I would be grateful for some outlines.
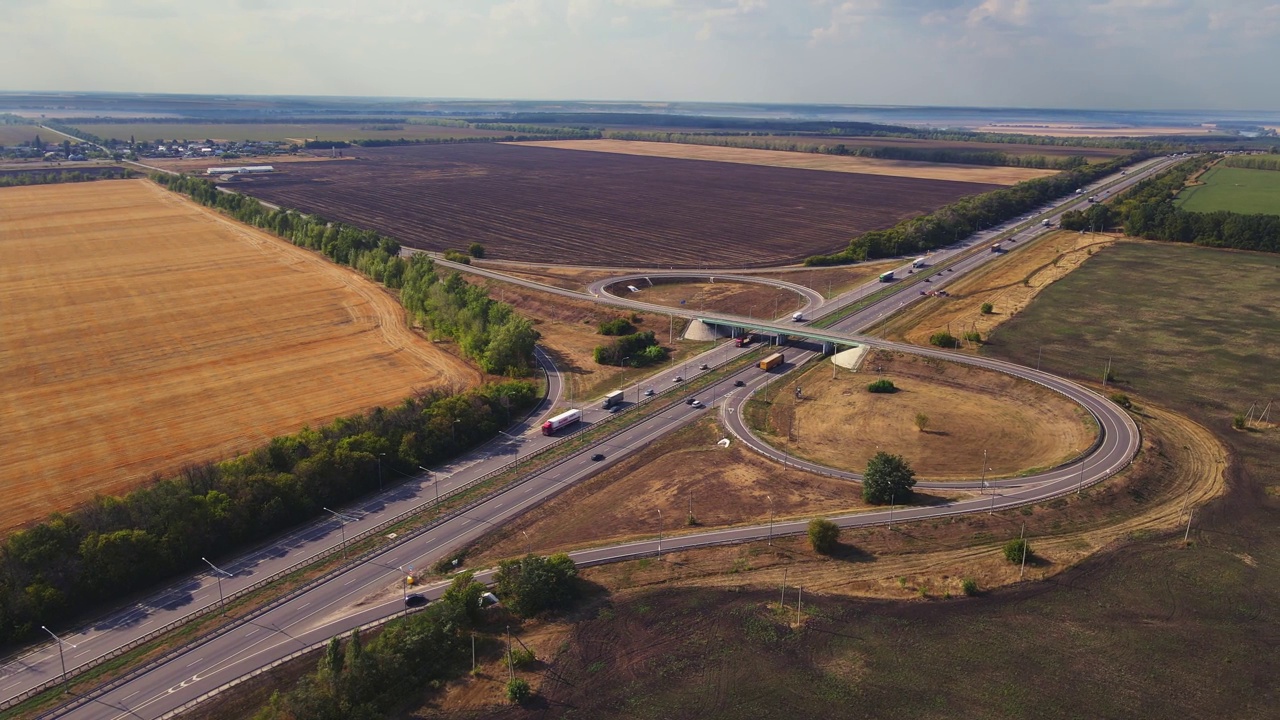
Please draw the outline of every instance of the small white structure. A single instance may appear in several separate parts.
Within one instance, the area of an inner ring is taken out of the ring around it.
[[[270,165],[259,165],[255,166],[217,167],[206,169],[206,175],[250,174],[255,173],[268,173],[274,171],[274,167]]]

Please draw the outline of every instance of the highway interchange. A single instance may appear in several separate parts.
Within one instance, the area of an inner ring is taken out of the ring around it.
[[[159,718],[251,671],[355,627],[387,617],[403,609],[398,580],[405,567],[423,568],[567,487],[707,412],[679,402],[685,395],[667,372],[626,389],[628,405],[648,386],[664,392],[644,402],[666,408],[579,451],[566,460],[520,480],[516,485],[406,541],[388,541],[388,547],[294,596],[105,689],[50,712],[48,716],[87,718]],[[240,558],[211,558],[232,574],[219,583],[212,573],[193,577],[141,603],[104,618],[81,631],[63,635],[69,669],[200,609],[218,605],[220,592],[228,595],[342,542],[412,508],[430,505],[493,469],[530,456],[558,439],[541,436],[537,422],[557,405],[561,391],[558,373],[548,372],[548,398],[531,419],[458,461],[411,479],[357,505],[339,509],[350,521],[321,520]],[[1069,381],[1009,363],[886,342],[856,333],[920,297],[914,285],[885,293],[819,333],[851,343],[885,347],[985,366],[1040,383],[1080,403],[1100,422],[1100,442],[1086,458],[1036,475],[993,482],[990,495],[938,506],[895,508],[894,522],[1006,508],[1059,496],[1104,479],[1125,467],[1139,448],[1138,430],[1128,415],[1100,396]],[[979,233],[964,244],[930,255],[927,273],[952,268],[930,284],[936,289],[997,256],[988,245],[1007,234],[1024,241],[1038,232],[1040,219],[1057,220],[1063,212],[1106,187],[1115,192],[1169,164],[1160,158],[1131,169],[1127,176],[1104,180],[1032,218]],[[803,532],[805,521],[686,534],[571,553],[579,564],[611,562],[666,551]],[[777,375],[750,367],[725,375],[698,396],[720,411],[729,431],[761,452],[798,467],[856,479],[857,475],[795,462],[755,439],[741,422],[741,407],[749,395]],[[466,269],[546,292],[731,325],[743,319],[642,303],[609,295],[604,287],[651,276],[731,276],[733,271],[633,272],[591,285],[588,296],[474,267]],[[52,642],[0,668],[0,698],[10,698],[59,676],[58,649]],[[875,281],[826,304],[813,290],[796,290],[807,298],[806,316],[833,314],[885,287]],[[729,365],[746,350],[724,344],[687,364]],[[886,523],[889,510],[831,518],[846,527]],[[794,323],[755,321],[752,325],[792,334],[809,331]],[[584,414],[586,428],[608,421],[610,414],[592,404]],[[808,358],[795,349],[788,353],[788,368]],[[597,451],[607,456],[603,464],[589,459]],[[685,370],[689,380],[700,372]]]

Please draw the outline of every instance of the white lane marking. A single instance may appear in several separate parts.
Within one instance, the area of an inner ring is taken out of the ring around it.
[[[245,635],[246,638],[253,635],[254,634],[259,631],[259,628],[254,628],[256,629],[252,630]]]
[[[200,662],[201,662],[202,658],[198,658],[184,667],[188,668]]]
[[[299,606],[299,609],[304,609],[312,604],[312,603],[309,602]]]

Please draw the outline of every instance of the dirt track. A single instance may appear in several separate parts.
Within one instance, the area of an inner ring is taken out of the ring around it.
[[[412,332],[395,298],[347,268],[189,202],[144,180],[0,189],[0,305],[0,337],[6,338],[6,352],[0,355],[0,415],[8,437],[0,465],[7,501],[0,510],[0,531],[70,506],[99,493],[118,493],[186,463],[229,457],[282,434],[381,404],[394,403],[421,387],[470,385],[481,380],[478,371]]]

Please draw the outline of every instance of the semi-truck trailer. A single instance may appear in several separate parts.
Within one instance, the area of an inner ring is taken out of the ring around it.
[[[572,409],[555,416],[546,421],[542,427],[542,433],[548,436],[553,435],[558,431],[581,420],[582,414],[580,410],[576,409]]]
[[[990,247],[990,251],[993,253],[1000,253],[1002,250],[1001,246],[998,242]]]
[[[802,312],[795,312],[792,316],[792,320],[796,322],[800,322],[804,321],[804,317]]]
[[[766,371],[784,363],[784,353],[775,353],[759,361],[759,368]]]
[[[753,334],[745,334],[747,335],[740,336],[734,339],[735,347],[748,347],[755,339]]]
[[[616,390],[607,394],[604,398],[602,406],[603,409],[608,409],[616,405],[620,405],[623,401],[624,394],[624,390]]]
[[[894,279],[895,275],[894,271],[888,271],[879,275],[879,281],[883,283],[892,282]]]
[[[913,260],[912,263],[912,268],[916,268],[916,269],[924,267],[926,262],[926,257],[921,257]]]
[[[1042,223],[1043,227],[1050,228],[1048,227],[1053,227],[1053,222],[1049,219],[1045,219]]]

